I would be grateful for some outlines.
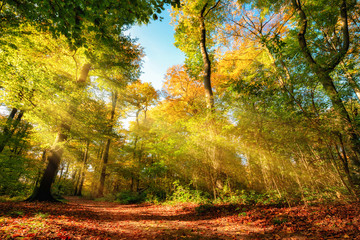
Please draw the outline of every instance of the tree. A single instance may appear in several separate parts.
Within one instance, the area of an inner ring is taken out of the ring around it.
[[[105,144],[104,151],[102,155],[102,164],[99,187],[97,194],[98,197],[102,197],[104,193],[104,188],[106,175],[106,169],[109,159],[109,153],[111,141],[111,137],[108,137]],[[113,129],[113,128],[115,121],[115,112],[118,99],[118,95],[117,91],[113,91],[111,94],[111,99],[112,99],[111,103],[112,105],[110,116],[109,123],[107,127],[107,134],[110,135]]]
[[[31,121],[43,124],[47,122],[50,129],[58,132],[52,148],[46,152],[49,160],[48,166],[38,190],[34,194],[30,199],[45,200],[54,200],[50,193],[50,187],[55,177],[61,158],[65,141],[71,132],[71,126],[79,106],[86,91],[87,81],[90,69],[105,68],[110,64],[117,68],[111,71],[120,71],[123,75],[124,83],[138,77],[139,71],[139,58],[142,54],[128,37],[120,36],[111,37],[113,45],[105,44],[93,34],[89,34],[87,40],[88,48],[79,48],[75,50],[69,46],[64,37],[52,38],[49,33],[39,32],[27,24],[23,24],[17,30],[7,29],[2,36],[2,40],[6,40],[2,46],[1,58],[2,78],[1,84],[6,105],[15,109],[21,109],[19,120],[25,111]],[[15,129],[8,124],[6,135],[1,145],[4,145]],[[64,112],[56,114],[60,109]],[[53,110],[54,114],[48,113]],[[108,78],[108,82],[113,81]],[[57,111],[54,110],[57,106]]]
[[[146,129],[147,119],[147,113],[150,107],[156,102],[158,98],[158,94],[151,84],[146,82],[144,83],[138,80],[127,86],[121,94],[121,101],[128,107],[128,111],[135,111],[135,123],[132,127],[130,136],[128,136],[130,141],[131,147],[130,147],[132,156],[131,157],[134,163],[132,164],[135,166],[134,170],[131,174],[131,192],[135,188],[138,192],[140,185],[140,175],[142,163],[145,157],[144,151],[145,151],[144,147],[147,133]],[[143,113],[143,118],[141,122],[141,113]]]
[[[48,163],[43,175],[41,179],[39,187],[35,190],[31,197],[26,200],[30,201],[56,201],[51,194],[51,186],[55,179],[62,156],[64,150],[62,144],[67,140],[68,136],[71,126],[71,118],[74,116],[77,107],[77,103],[70,105],[69,113],[70,119],[62,119],[57,136],[53,145],[51,149],[47,153],[47,159]],[[86,63],[82,68],[80,75],[77,81],[79,85],[84,85],[89,73],[91,65]]]
[[[72,102],[69,107],[69,114],[70,119],[62,119],[59,132],[53,147],[47,155],[48,161],[48,165],[38,188],[30,198],[29,200],[50,201],[54,200],[51,196],[51,185],[56,175],[58,167],[60,163],[63,150],[62,145],[64,141],[66,141],[71,129],[71,122],[76,112],[81,99]],[[134,48],[126,44],[120,45],[121,41],[125,43],[128,39],[119,37],[116,38],[120,41],[112,48],[113,53],[109,56],[109,49],[106,47],[95,52],[90,56],[93,62],[96,58],[97,62],[93,65],[104,69],[107,66],[106,70],[119,71],[123,70],[124,75],[130,74],[125,81],[131,80],[132,69],[137,68],[139,52]],[[77,82],[76,87],[80,92],[84,91],[91,66],[92,65],[86,61],[82,68]],[[102,194],[105,177],[106,164],[108,160],[108,156],[110,145],[110,137],[107,140],[105,151],[103,157],[104,166],[102,171],[99,192],[99,194]],[[111,122],[114,121],[115,109],[117,98],[117,93],[114,94],[113,109],[111,115]],[[118,84],[123,84],[120,79],[107,78],[108,81],[119,81]],[[112,61],[110,65],[108,63],[108,59],[105,57],[111,57]],[[109,127],[110,131],[111,131],[113,123]],[[131,69],[125,72],[124,69]]]
[[[204,100],[202,96],[203,88],[202,82],[195,78],[192,78],[188,72],[188,69],[183,65],[177,65],[169,68],[165,77],[165,81],[163,87],[164,92],[166,97],[166,101],[162,101],[161,104],[166,105],[166,111],[176,120],[181,117],[185,119],[187,115],[192,116],[201,111],[204,106]]]
[[[164,4],[171,4],[176,5],[178,1],[166,0],[156,0],[148,1],[144,0],[122,1],[107,0],[100,3],[95,0],[88,1],[82,0],[71,1],[25,0],[12,0],[8,1],[2,1],[0,6],[1,14],[1,21],[2,29],[6,24],[16,25],[27,21],[31,24],[43,30],[52,32],[56,38],[57,36],[64,35],[74,47],[79,47],[87,44],[86,33],[93,33],[104,42],[109,41],[111,36],[121,34],[125,27],[134,24],[135,22],[142,23],[148,23],[151,18],[156,20],[158,18],[157,14],[164,10]]]
[[[184,51],[187,57],[187,61],[191,63],[187,67],[192,68],[192,65],[197,65],[193,63],[198,61],[198,53],[200,52],[202,61],[204,90],[208,109],[214,109],[214,101],[213,92],[211,84],[211,75],[212,71],[211,66],[211,58],[208,50],[215,44],[212,38],[216,28],[216,25],[221,22],[221,17],[218,10],[222,4],[220,0],[216,1],[202,0],[197,1],[181,1],[180,8],[175,10],[173,13],[173,18],[176,22],[176,31],[175,38],[177,47]]]
[[[330,75],[345,57],[348,52],[350,44],[350,39],[348,19],[348,8],[346,0],[338,1],[335,6],[339,7],[339,14],[333,15],[333,27],[339,26],[341,34],[335,32],[334,37],[339,37],[342,41],[339,49],[337,49],[335,53],[327,54],[328,58],[327,61],[322,61],[315,58],[312,56],[314,55],[308,45],[306,34],[308,26],[308,19],[304,9],[305,7],[300,0],[293,0],[292,5],[299,17],[299,21],[298,40],[300,48],[303,53],[305,58],[311,69],[316,75],[319,81],[322,85],[326,93],[329,97],[336,112],[339,116],[341,122],[345,123],[344,126],[347,132],[355,154],[351,158],[351,159],[355,165],[360,166],[360,161],[356,155],[356,154],[360,154],[360,146],[358,130],[358,126],[352,122],[351,118],[336,88],[333,80]]]
[[[246,115],[249,110],[260,115],[258,129],[269,128],[266,124],[269,120],[275,118],[279,125],[282,121],[292,121],[296,119],[301,122],[294,122],[292,132],[296,133],[297,125],[306,126],[309,132],[316,133],[318,138],[308,135],[303,137],[309,139],[301,143],[295,140],[299,146],[306,143],[299,151],[303,154],[307,152],[306,147],[314,148],[318,154],[322,155],[326,152],[329,156],[322,158],[322,164],[330,164],[329,160],[339,165],[330,167],[339,173],[337,180],[341,183],[351,192],[352,179],[343,181],[343,176],[348,179],[349,167],[346,160],[351,154],[351,143],[346,132],[339,118],[339,114],[329,107],[331,100],[326,97],[327,93],[318,78],[314,77],[314,73],[305,59],[298,55],[299,49],[297,31],[293,21],[297,21],[291,8],[280,0],[275,4],[264,1],[253,1],[249,4],[234,3],[235,8],[228,15],[227,32],[224,34],[229,47],[234,49],[223,55],[219,69],[227,77],[227,84],[231,86],[231,90],[243,95],[240,99],[242,107],[247,106],[247,102],[251,103],[248,110],[242,112]],[[339,10],[332,7],[323,12],[324,16],[309,14],[309,20],[313,26],[307,34],[309,47],[318,62],[325,64],[332,58],[331,54],[337,48],[341,48],[341,37],[329,37],[325,32],[332,34],[337,32],[332,26],[336,26],[339,16]],[[350,110],[350,99],[354,96],[349,85],[344,84],[343,72],[335,68],[332,74],[334,86],[341,90],[338,94],[352,119],[355,119]],[[306,2],[306,13],[318,8],[323,8],[322,3],[317,2],[312,3]],[[274,144],[274,140],[267,140],[264,146],[268,150],[269,143]],[[297,150],[292,154],[296,160],[300,154]],[[256,57],[250,54],[252,48],[256,50]],[[260,136],[265,137],[268,131],[262,131]],[[249,113],[249,118],[254,122],[255,117]],[[318,141],[331,142],[327,144],[318,144]],[[358,48],[354,44],[350,53]],[[265,110],[264,106],[271,109],[271,113]],[[352,38],[356,38],[356,32],[352,32]],[[309,153],[307,157],[312,160],[313,155]],[[272,91],[273,97],[269,96],[268,90]],[[294,140],[303,133],[298,132]],[[355,163],[351,168],[356,171]],[[243,131],[250,128],[245,125]],[[334,7],[339,4],[334,2]],[[263,115],[269,117],[264,119]],[[279,109],[280,105],[284,110]],[[356,104],[351,105],[356,108]],[[306,185],[303,181],[301,184]]]

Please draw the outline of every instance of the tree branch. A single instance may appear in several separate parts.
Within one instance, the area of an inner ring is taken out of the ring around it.
[[[202,18],[205,17],[204,14],[205,11],[207,6],[208,6],[208,2],[207,2],[202,9],[200,13],[200,17]]]
[[[216,5],[214,5],[208,10],[204,16],[205,18],[209,13],[210,12],[218,6],[221,1],[222,0],[218,0],[215,4]],[[206,4],[207,6],[207,3]]]
[[[307,28],[307,19],[306,15],[301,6],[301,4],[300,0],[292,0],[292,4],[294,8],[298,13],[300,17],[301,20],[300,25],[300,30],[298,34],[298,39],[300,47],[303,52],[305,56],[305,57],[312,67],[312,68],[316,68],[319,67],[317,63],[312,56],[312,55],[307,45],[306,39],[305,36]]]
[[[343,40],[343,44],[340,50],[339,51],[332,60],[332,61],[329,62],[329,70],[333,70],[341,61],[345,56],[348,51],[350,43],[349,30],[348,26],[348,22],[347,9],[346,0],[343,0],[340,9],[341,24],[342,30]]]

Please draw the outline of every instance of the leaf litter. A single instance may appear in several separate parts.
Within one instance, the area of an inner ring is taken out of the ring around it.
[[[215,205],[202,210],[201,212],[197,211],[199,206],[194,204],[162,205],[141,204],[137,205],[124,205],[106,202],[100,202],[71,197],[68,203],[28,203],[24,202],[16,203],[12,202],[0,203],[0,239],[165,239],[280,239],[360,239],[360,203],[355,203],[307,206],[285,207],[267,206],[223,205]]]

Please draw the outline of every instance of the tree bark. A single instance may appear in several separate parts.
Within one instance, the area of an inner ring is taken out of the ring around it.
[[[89,152],[89,146],[90,142],[88,140],[87,143],[86,148],[84,154],[83,165],[81,170],[80,179],[79,183],[75,192],[75,196],[82,196],[82,190],[85,176],[85,172],[88,158]]]
[[[305,58],[309,65],[311,70],[315,73],[332,103],[334,110],[344,125],[347,134],[351,143],[351,147],[355,154],[351,158],[354,165],[360,167],[360,162],[357,155],[360,155],[360,147],[359,136],[347,110],[346,109],[330,75],[330,74],[345,56],[349,48],[349,35],[347,17],[347,11],[346,0],[343,0],[340,7],[340,18],[342,27],[343,43],[341,48],[334,57],[329,59],[325,65],[322,65],[315,60],[307,44],[306,37],[307,26],[308,24],[306,15],[304,11],[300,0],[292,0],[293,8],[296,10],[300,17],[300,24],[299,22],[300,29],[298,35],[298,41]]]
[[[106,170],[109,158],[109,153],[111,141],[111,138],[109,137],[106,142],[105,148],[102,159],[102,168],[101,170],[100,181],[97,195],[98,197],[102,197],[104,194],[104,190],[106,175]],[[111,132],[114,124],[114,120],[116,107],[117,102],[118,94],[117,92],[113,92],[112,95],[112,108],[111,112],[109,129],[108,130],[110,134]]]
[[[44,173],[41,179],[39,187],[36,189],[31,197],[26,200],[31,201],[44,201],[57,202],[57,201],[51,194],[51,186],[55,179],[56,174],[60,163],[63,152],[63,148],[58,144],[66,140],[66,134],[64,134],[60,131],[54,143],[55,147],[48,151],[47,156],[48,163]]]
[[[68,134],[70,130],[71,122],[65,119],[61,125],[58,134],[54,143],[53,147],[48,151],[47,156],[48,163],[44,173],[40,182],[40,185],[26,201],[44,201],[57,202],[57,200],[52,196],[51,191],[51,186],[54,181],[61,161],[62,155],[64,150],[62,145],[66,141]],[[77,82],[80,88],[84,86],[91,66],[90,64],[85,64],[82,69],[79,78]],[[72,117],[75,113],[78,103],[73,103],[70,107],[69,112]]]
[[[206,45],[206,32],[205,19],[206,15],[205,12],[207,7],[207,3],[205,5],[201,11],[199,19],[200,23],[200,48],[203,60],[203,66],[204,76],[203,78],[206,101],[207,107],[209,109],[213,109],[214,107],[214,100],[213,93],[211,85],[211,62],[208,53]]]

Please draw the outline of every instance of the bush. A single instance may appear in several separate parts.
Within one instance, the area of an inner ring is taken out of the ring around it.
[[[167,196],[166,192],[163,190],[155,189],[150,190],[146,191],[146,202],[153,203],[157,204],[166,200],[166,196]]]
[[[175,190],[170,198],[170,201],[175,202],[189,203],[187,202],[196,203],[204,203],[209,202],[210,196],[208,193],[203,192],[199,190],[193,190],[188,186],[184,186],[180,185],[178,181],[176,181],[172,184],[174,184]]]
[[[62,179],[61,182],[56,181],[53,185],[52,188],[52,194],[58,198],[62,198],[60,197],[65,196],[73,195],[74,191],[74,184],[73,180],[69,179]]]
[[[128,191],[124,191],[117,194],[116,195],[116,200],[114,201],[118,202],[122,204],[135,204],[145,202],[146,198],[146,193],[140,193]]]

